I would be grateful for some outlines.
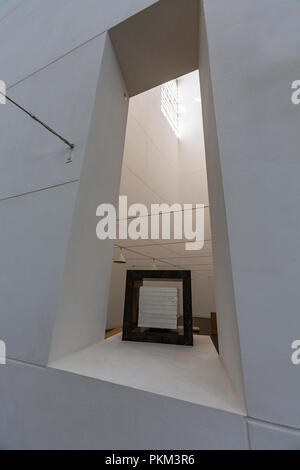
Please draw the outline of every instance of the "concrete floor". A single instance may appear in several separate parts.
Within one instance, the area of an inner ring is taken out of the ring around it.
[[[194,347],[173,345],[129,342],[123,342],[120,334],[85,348],[52,363],[50,367],[97,379],[138,389],[222,410],[244,415],[245,411],[234,389],[212,342],[208,336],[194,336]]]

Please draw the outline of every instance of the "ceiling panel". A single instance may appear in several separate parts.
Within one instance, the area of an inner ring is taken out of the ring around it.
[[[156,4],[121,23],[110,30],[110,35],[127,87],[130,96],[136,95],[163,83],[198,69],[199,18],[199,0],[161,0]]]

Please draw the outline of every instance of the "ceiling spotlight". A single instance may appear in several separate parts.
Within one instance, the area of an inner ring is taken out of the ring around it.
[[[123,249],[121,247],[120,249],[120,254],[118,258],[113,261],[114,263],[119,264],[124,264],[126,263],[126,259],[123,253]]]
[[[158,268],[156,264],[156,260],[154,259],[153,258],[152,268],[153,270],[157,270]]]

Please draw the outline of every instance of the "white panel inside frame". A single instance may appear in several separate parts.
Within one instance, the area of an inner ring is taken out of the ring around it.
[[[173,287],[149,287],[145,286],[140,288],[139,303],[139,312],[138,327],[173,329],[177,329],[178,311],[178,289]]]

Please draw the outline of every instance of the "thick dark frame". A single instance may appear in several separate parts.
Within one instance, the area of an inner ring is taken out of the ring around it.
[[[147,342],[158,343],[175,344],[193,346],[192,306],[191,277],[191,272],[184,270],[173,270],[155,271],[149,270],[145,271],[141,270],[127,270],[126,290],[124,310],[123,331],[122,340],[126,341]],[[158,332],[148,331],[145,332],[133,331],[132,324],[134,309],[133,310],[134,294],[134,287],[135,281],[141,281],[148,279],[161,279],[182,280],[183,284],[183,334],[179,334],[159,331]]]

